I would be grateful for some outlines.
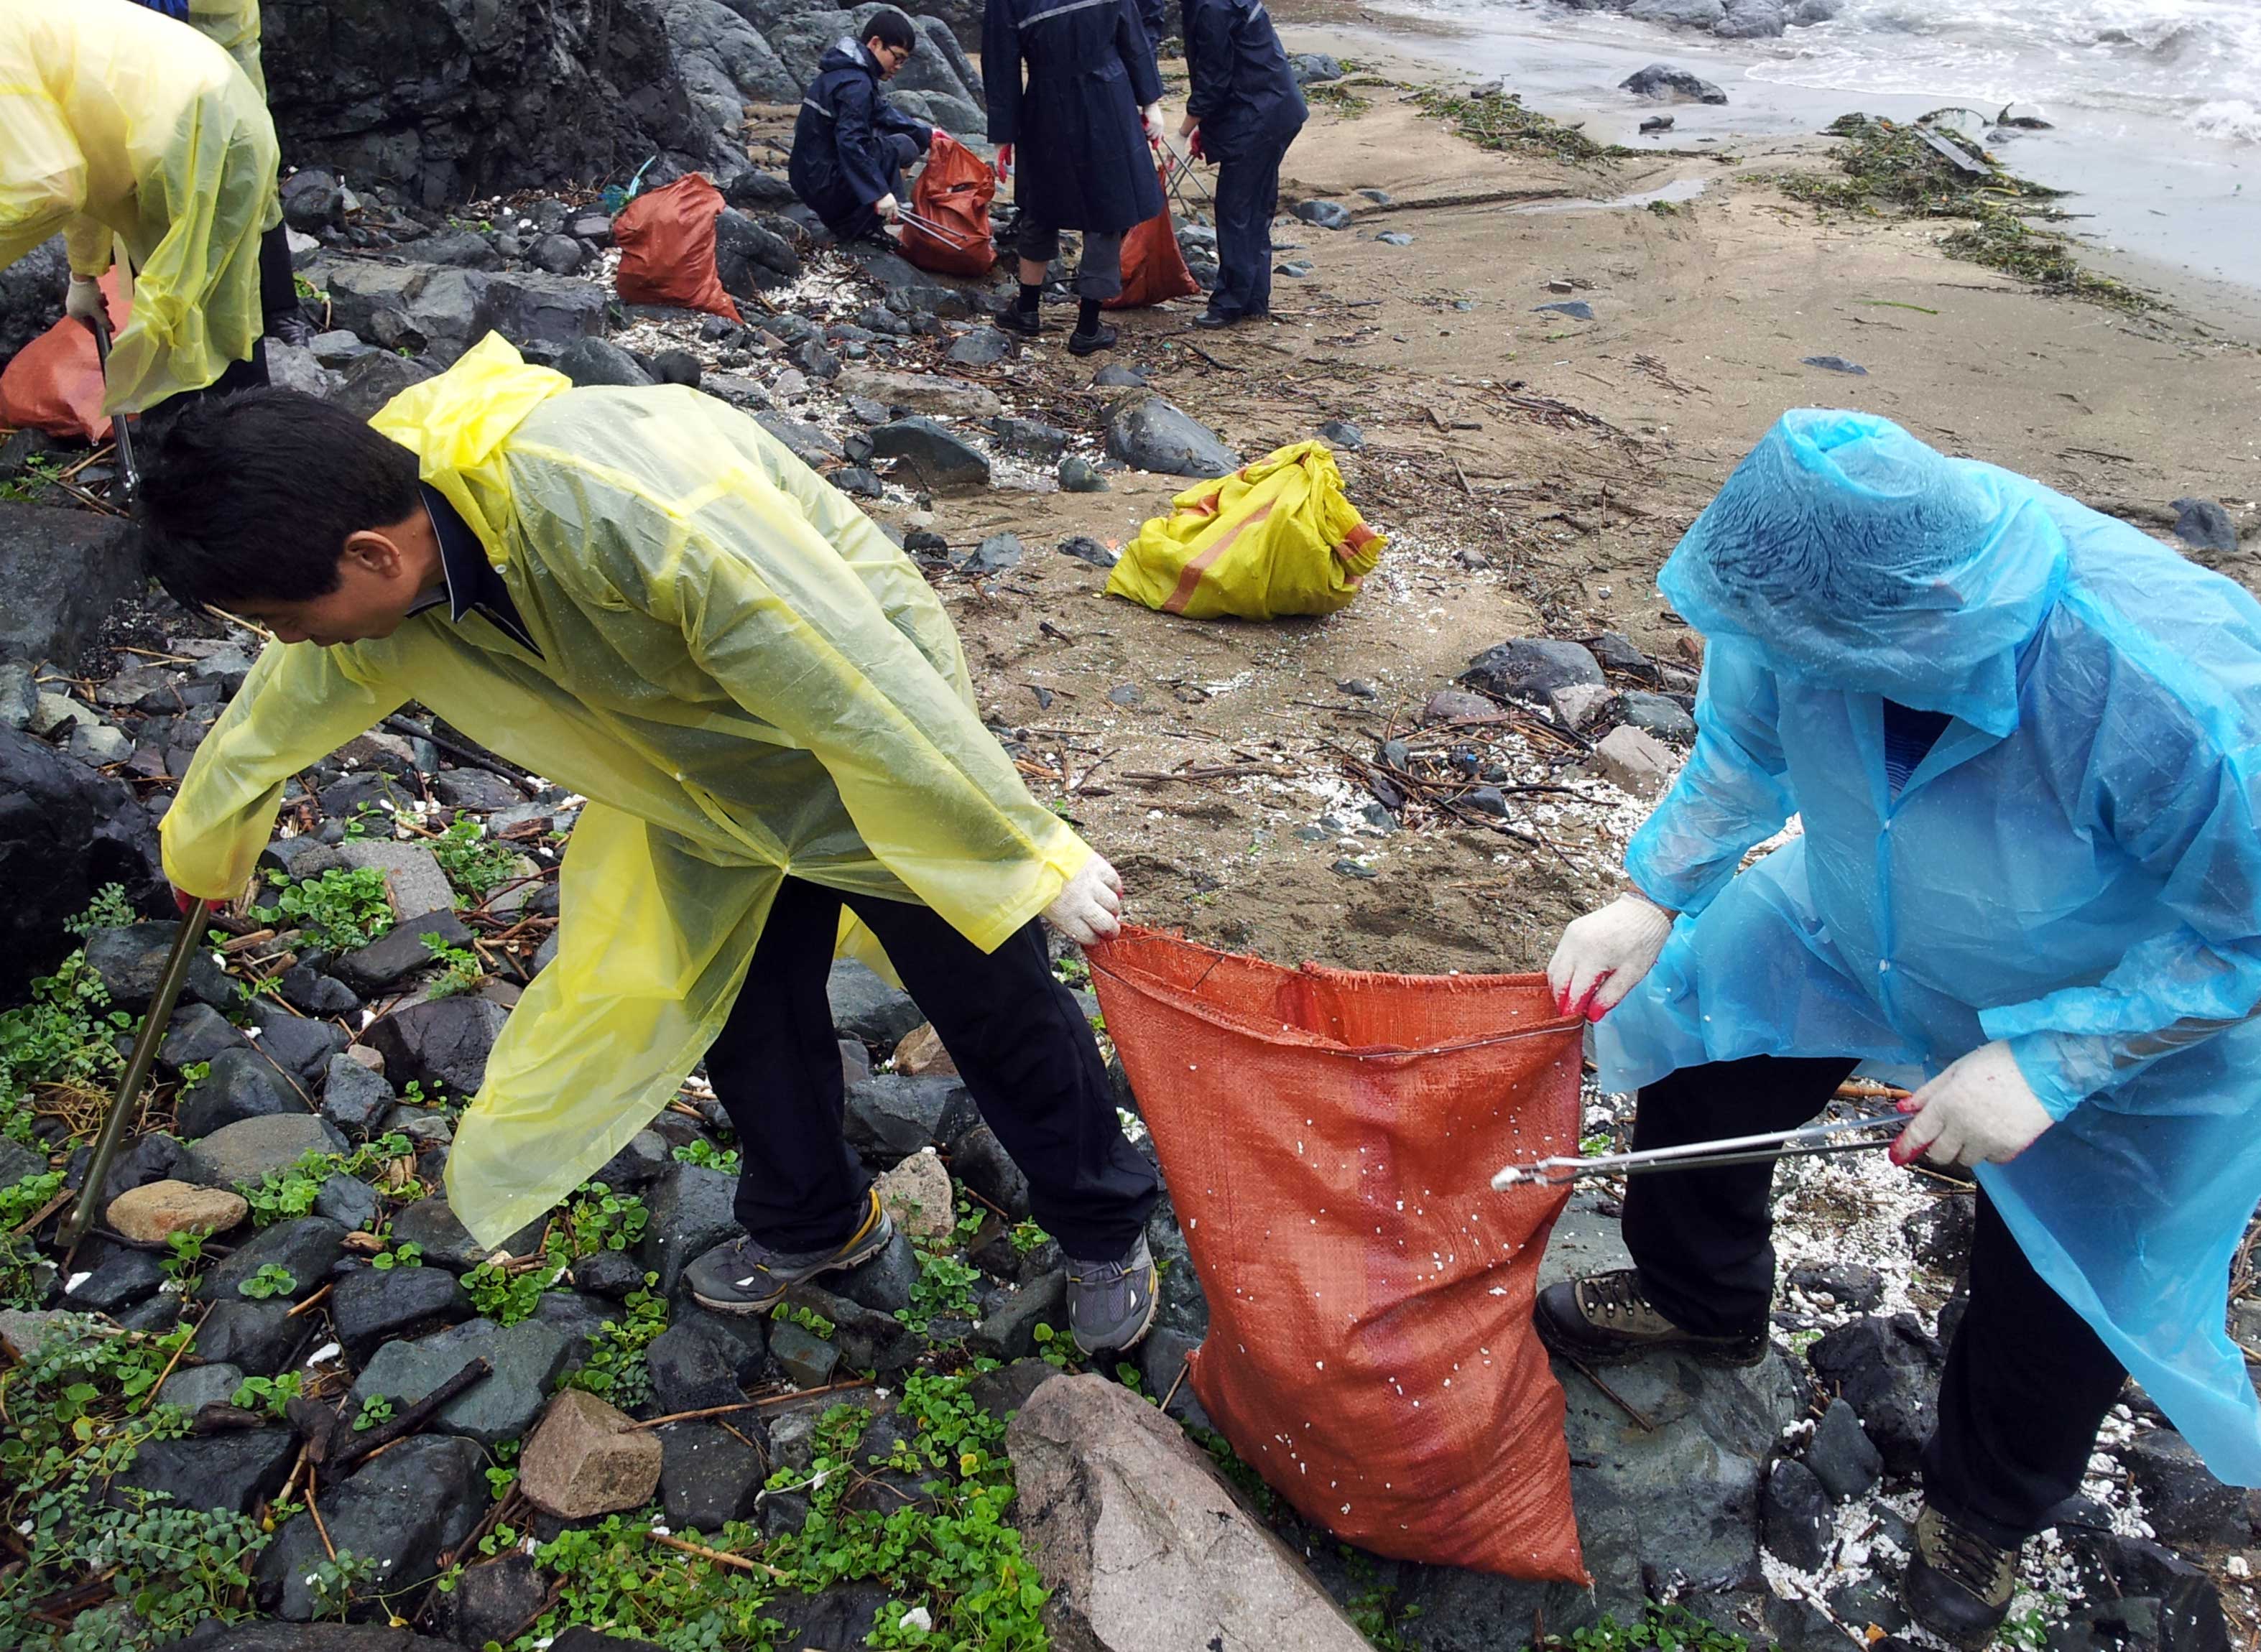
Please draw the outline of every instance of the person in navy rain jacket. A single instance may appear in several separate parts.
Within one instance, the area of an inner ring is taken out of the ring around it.
[[[1269,313],[1272,222],[1277,212],[1281,162],[1308,117],[1303,97],[1262,0],[1183,0],[1181,15],[1192,86],[1180,133],[1191,139],[1194,155],[1217,162],[1215,209],[1220,271],[1206,310],[1195,325],[1214,329]]]
[[[1102,304],[1122,292],[1121,253],[1123,233],[1164,211],[1164,202],[1152,152],[1163,134],[1160,81],[1152,46],[1134,0],[987,0],[982,40],[990,139],[1000,146],[996,167],[1001,182],[1013,175],[1015,154],[1021,158],[1014,197],[1022,214],[1016,237],[1020,286],[1019,302],[999,318],[1001,325],[1028,337],[1042,333],[1038,307],[1047,265],[1058,255],[1061,230],[1080,230],[1085,239],[1075,288],[1082,303],[1069,351],[1081,356],[1114,345],[1117,335],[1099,322]]]
[[[937,131],[893,108],[879,87],[913,55],[918,36],[907,16],[890,8],[875,12],[865,26],[863,41],[843,37],[826,52],[801,103],[788,170],[789,181],[800,199],[821,217],[840,241],[885,239],[881,223],[897,216],[904,171],[930,151]]]

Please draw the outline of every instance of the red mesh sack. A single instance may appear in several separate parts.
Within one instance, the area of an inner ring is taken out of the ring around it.
[[[695,173],[631,201],[614,219],[611,234],[622,254],[615,276],[616,291],[623,302],[691,308],[742,321],[740,311],[720,282],[715,256],[715,221],[725,203],[720,191],[707,177]]]
[[[1581,1024],[1558,1013],[1541,976],[1418,977],[1281,966],[1204,948],[1168,934],[1131,928],[1087,952],[1105,1019],[1153,1139],[1211,1315],[1207,1338],[1188,1361],[1192,1389],[1239,1455],[1307,1519],[1378,1555],[1537,1579],[1586,1583],[1572,1505],[1562,1394],[1531,1325],[1539,1262],[1568,1189],[1489,1190],[1497,1166],[1576,1150],[1581,1066]]]
[[[1124,237],[1122,253],[1123,293],[1102,306],[1109,310],[1151,306],[1201,292],[1202,289],[1190,272],[1179,245],[1173,217],[1166,204],[1166,172],[1159,173],[1165,185],[1166,203],[1163,212],[1130,230]]]
[[[912,211],[945,233],[940,236],[905,221],[899,241],[903,255],[916,267],[935,273],[978,277],[987,275],[996,259],[988,212],[997,186],[990,164],[944,132],[931,153],[912,190]]]
[[[0,375],[0,427],[37,429],[54,437],[95,443],[109,439],[111,420],[103,411],[105,387],[94,335],[83,322],[66,317],[18,352]],[[104,275],[101,282],[113,337],[126,325],[131,313],[119,300],[115,270]]]

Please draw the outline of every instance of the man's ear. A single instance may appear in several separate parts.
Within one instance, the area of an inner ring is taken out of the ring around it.
[[[399,579],[406,565],[406,559],[399,545],[382,530],[364,529],[349,533],[341,553],[341,561],[388,583]]]

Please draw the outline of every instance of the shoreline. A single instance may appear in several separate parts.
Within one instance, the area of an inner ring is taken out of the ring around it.
[[[1703,34],[1662,32],[1656,39],[1582,38],[1570,32],[1583,14],[1563,13],[1560,29],[1540,35],[1525,12],[1504,11],[1482,21],[1330,0],[1289,0],[1272,9],[1299,49],[1324,51],[1399,78],[1447,85],[1502,78],[1529,108],[1584,131],[1595,141],[1659,153],[1703,144],[1748,154],[1820,154],[1828,143],[1820,128],[1855,110],[1906,122],[1953,100],[1942,95],[1826,90],[1752,78],[1747,54]],[[2073,192],[2065,204],[2074,220],[2054,226],[2074,238],[2085,266],[2150,294],[2200,323],[2261,345],[2261,256],[2248,265],[2250,278],[2203,269],[2156,246],[2121,246],[2107,236],[2144,232],[2133,215],[2122,218],[2115,232],[2096,225],[2080,197],[2080,174],[2099,159],[2124,173],[2130,165],[2104,136],[2068,130],[2025,135],[1995,151],[2010,170]],[[1642,103],[1618,90],[1618,80],[1648,61],[1671,63],[1727,85],[1733,101],[1727,106]],[[1669,134],[1643,136],[1639,122],[1659,112],[1676,118]],[[2256,201],[2251,231],[2261,250],[2261,200]]]

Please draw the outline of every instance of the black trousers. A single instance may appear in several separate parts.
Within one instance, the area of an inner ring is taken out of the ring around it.
[[[1083,242],[1073,288],[1080,298],[1102,303],[1121,296],[1123,290],[1122,253],[1125,232],[1101,232],[1083,231]],[[1048,265],[1060,254],[1061,230],[1023,213],[1016,232],[1016,255],[1023,261]]]
[[[1968,1307],[1948,1351],[1936,1429],[1922,1456],[1926,1495],[2001,1544],[2030,1535],[2054,1505],[2078,1492],[2099,1424],[2120,1392],[2125,1371],[2092,1329],[2040,1277],[1982,1191],[1970,1269]],[[1698,1334],[1732,1334],[1763,1325],[1769,1316],[1775,1270],[1769,1198],[1774,1165],[1766,1162],[1631,1177],[1622,1228],[1647,1298],[1665,1316]],[[1640,1091],[1633,1141],[1637,1150],[1796,1126],[1815,1119],[1856,1063],[1846,1060],[1756,1057],[1683,1069]]]
[[[1253,139],[1246,149],[1220,161],[1215,188],[1215,215],[1220,271],[1208,304],[1213,311],[1232,317],[1268,313],[1272,275],[1271,226],[1278,211],[1280,169],[1294,136]]]
[[[739,1137],[743,1168],[735,1205],[739,1221],[761,1243],[788,1251],[823,1250],[843,1241],[859,1221],[871,1178],[843,1138],[844,1078],[826,988],[843,902],[871,929],[952,1056],[984,1119],[1029,1180],[1033,1216],[1070,1256],[1094,1262],[1119,1259],[1139,1235],[1159,1193],[1155,1171],[1123,1136],[1099,1048],[1075,999],[1052,974],[1044,935],[1034,921],[986,955],[927,906],[841,892],[789,876],[769,917],[737,1003],[707,1057],[708,1076]]]
[[[879,138],[880,147],[889,164],[890,191],[901,205],[910,204],[903,174],[928,152],[916,139],[905,133],[887,133]],[[882,221],[870,203],[861,203],[837,221],[828,221],[828,227],[843,244],[883,233]]]

